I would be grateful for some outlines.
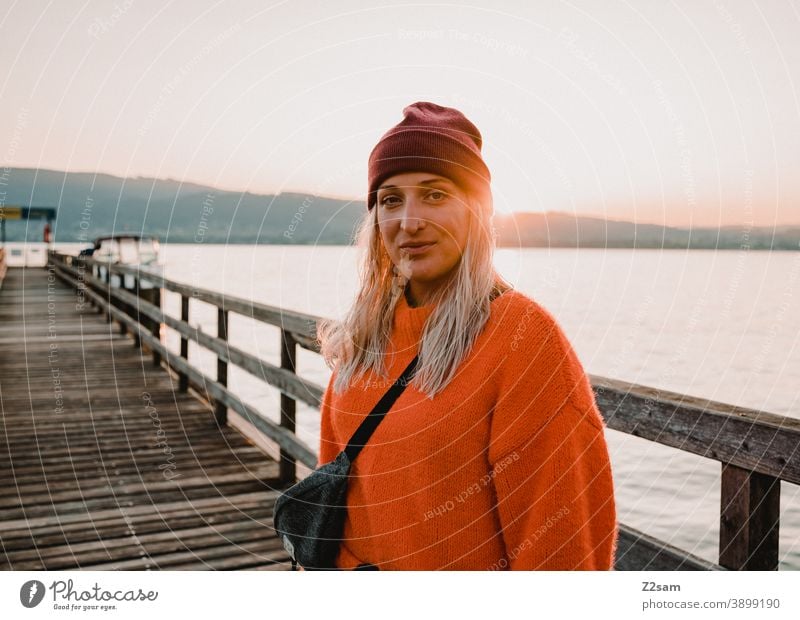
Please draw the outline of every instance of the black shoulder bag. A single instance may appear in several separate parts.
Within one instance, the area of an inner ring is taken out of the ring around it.
[[[299,564],[306,570],[336,569],[335,564],[341,541],[346,515],[346,497],[349,473],[352,463],[411,379],[418,360],[416,355],[402,374],[358,427],[344,450],[340,452],[334,460],[318,468],[305,478],[288,489],[277,498],[273,514],[274,526],[292,560],[292,570]]]

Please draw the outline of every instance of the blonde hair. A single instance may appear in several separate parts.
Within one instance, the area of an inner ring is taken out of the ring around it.
[[[460,260],[451,272],[448,285],[440,288],[430,302],[436,305],[425,325],[421,339],[417,368],[411,384],[431,399],[449,383],[484,327],[490,313],[490,295],[495,285],[508,286],[495,270],[493,263],[495,235],[491,220],[493,211],[491,193],[483,196],[467,193],[465,208],[469,209],[469,226],[466,244]],[[386,348],[389,343],[395,306],[404,292],[408,280],[394,267],[382,241],[378,225],[377,206],[361,217],[355,237],[356,244],[362,251],[360,273],[360,288],[353,304],[342,321],[324,320],[319,323],[317,335],[326,364],[336,372],[333,387],[338,394],[370,370],[384,379],[388,377],[384,364]]]

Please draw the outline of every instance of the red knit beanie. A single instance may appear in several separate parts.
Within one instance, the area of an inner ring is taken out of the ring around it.
[[[491,179],[490,173],[481,156],[482,138],[478,128],[458,110],[428,102],[417,102],[403,108],[404,119],[385,133],[370,154],[368,166],[369,187],[367,205],[369,210],[376,204],[378,187],[385,179],[402,172],[428,172],[448,178],[464,189],[487,193]]]

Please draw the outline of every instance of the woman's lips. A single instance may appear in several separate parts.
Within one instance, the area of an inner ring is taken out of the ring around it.
[[[425,253],[429,249],[434,245],[434,243],[430,243],[425,245],[413,247],[410,246],[401,248],[401,251],[406,253],[410,255],[417,255]]]

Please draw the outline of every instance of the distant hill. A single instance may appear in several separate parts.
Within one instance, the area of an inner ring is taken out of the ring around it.
[[[0,186],[0,199],[5,205],[55,206],[58,210],[54,239],[59,242],[89,241],[99,234],[125,231],[157,235],[162,242],[301,244],[351,244],[357,220],[365,208],[364,203],[293,193],[269,195],[224,191],[208,186],[167,179],[123,178],[105,174],[77,173],[39,169],[13,168],[4,173]],[[514,247],[717,248],[737,248],[789,250],[800,250],[800,226],[746,229],[738,227],[684,229],[548,212],[544,213],[520,213],[495,217],[499,246]],[[24,223],[8,221],[7,240],[24,240],[26,227]],[[30,238],[38,240],[42,229],[36,224],[30,228]]]
[[[106,174],[74,173],[16,168],[10,170],[6,188],[5,205],[57,206],[56,242],[69,242],[90,239],[99,234],[122,231],[155,234],[164,242],[253,243],[307,243],[330,244],[346,243],[358,215],[364,209],[363,204],[299,194],[259,195],[248,193],[221,191],[209,186],[183,183],[170,179],[122,178]],[[24,238],[24,226],[8,221],[8,240]]]
[[[495,220],[498,231],[498,245],[520,247],[643,248],[687,249],[738,249],[744,247],[749,249],[800,250],[800,225],[765,228],[731,226],[719,228],[679,228],[579,216],[557,212],[541,213],[519,213]]]

